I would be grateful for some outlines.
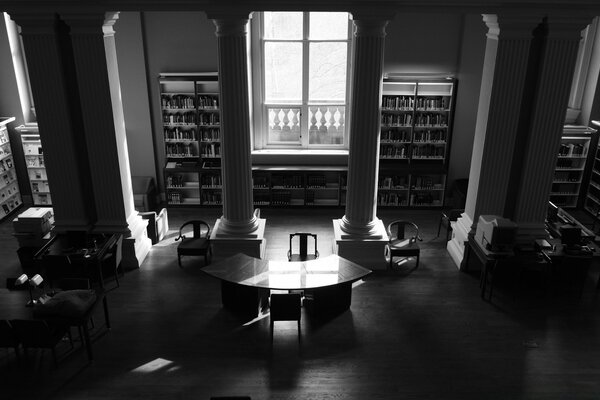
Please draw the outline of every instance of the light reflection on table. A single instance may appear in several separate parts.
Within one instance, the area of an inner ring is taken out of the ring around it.
[[[232,283],[259,288],[285,290],[298,290],[324,287],[354,282],[368,275],[371,271],[357,264],[336,255],[332,255],[314,260],[299,262],[276,261],[262,260],[240,253],[204,268],[203,271],[212,276]]]

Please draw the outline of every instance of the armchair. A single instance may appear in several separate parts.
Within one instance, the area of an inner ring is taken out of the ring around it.
[[[181,256],[185,255],[200,256],[204,256],[204,262],[207,266],[209,262],[209,256],[211,255],[210,240],[211,227],[207,222],[200,220],[192,220],[184,223],[179,230],[179,236],[174,240],[177,241],[181,240],[177,248],[179,268],[182,268],[181,260]],[[193,237],[186,237],[186,228],[189,232],[191,226]]]
[[[385,256],[389,263],[390,270],[394,264],[393,259],[395,257],[401,257],[405,259],[416,257],[416,264],[415,268],[418,268],[419,263],[420,251],[417,241],[423,241],[419,234],[419,228],[415,223],[403,220],[395,220],[388,225],[387,230],[389,241],[385,248]]]

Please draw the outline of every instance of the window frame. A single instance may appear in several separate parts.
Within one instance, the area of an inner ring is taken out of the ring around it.
[[[278,149],[293,150],[347,150],[349,146],[348,133],[348,125],[350,110],[351,83],[352,65],[351,58],[353,49],[352,18],[348,12],[348,33],[346,39],[328,40],[309,40],[309,27],[310,11],[303,11],[303,38],[291,40],[283,39],[263,39],[264,23],[263,12],[254,12],[251,19],[250,40],[252,64],[253,107],[252,105],[254,150]],[[265,64],[264,60],[265,42],[301,42],[303,55],[302,99],[300,103],[267,103],[265,91]],[[326,102],[312,103],[308,101],[309,89],[309,55],[310,43],[318,43],[322,42],[347,42],[346,65],[346,83],[345,98],[343,102]],[[309,144],[309,109],[310,105],[338,105],[344,107],[344,128],[342,144]],[[287,142],[269,143],[268,120],[268,108],[279,107],[284,108],[300,108],[300,132],[301,142]]]

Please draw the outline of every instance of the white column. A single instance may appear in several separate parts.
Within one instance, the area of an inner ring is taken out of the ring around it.
[[[88,159],[97,217],[93,231],[101,233],[122,233],[125,237],[123,248],[123,267],[129,269],[136,268],[141,265],[151,246],[151,242],[146,233],[147,221],[142,219],[134,208],[126,135],[120,90],[113,25],[118,17],[116,13],[109,14],[106,24],[104,12],[92,14],[64,14],[60,17],[67,22],[69,26],[81,106],[85,140],[88,148]]]
[[[265,220],[257,218],[254,214],[252,182],[251,147],[251,126],[249,89],[248,50],[247,46],[249,13],[209,14],[215,25],[218,44],[219,82],[221,123],[221,162],[223,186],[223,215],[215,224],[211,237],[215,256],[225,256],[239,252],[244,252],[249,255],[259,257],[264,253],[264,234]]]
[[[72,80],[69,60],[64,59],[64,44],[68,39],[65,28],[54,13],[11,13],[11,17],[20,27],[27,59],[27,63],[32,92],[34,99],[39,130],[42,143],[49,184],[52,189],[52,195],[56,232],[75,231],[90,231],[95,220],[95,208],[93,196],[89,190],[90,175],[87,160],[87,148],[80,134],[83,129],[76,93],[77,89]]]
[[[514,202],[514,208],[511,213],[519,228],[519,242],[530,242],[535,239],[546,237],[545,222],[548,200],[552,185],[558,150],[565,120],[565,111],[567,107],[582,30],[591,22],[592,18],[579,18],[550,15],[547,22],[547,29],[537,71],[537,87],[534,95],[527,140],[523,150],[523,163],[518,175],[520,179]]]
[[[483,19],[488,27],[487,41],[472,157],[465,211],[461,217],[453,224],[453,239],[447,243],[447,248],[455,263],[460,266],[464,252],[464,244],[468,239],[468,235],[474,233],[479,215],[485,214],[504,215],[511,182],[510,180],[513,167],[515,148],[522,111],[522,102],[526,87],[526,81],[534,29],[542,22],[541,17],[522,15],[484,15]]]
[[[384,246],[388,239],[382,221],[376,217],[378,168],[379,164],[380,110],[383,68],[385,28],[390,15],[364,18],[356,13],[353,17],[354,29],[354,44],[352,78],[352,92],[350,108],[349,133],[350,140],[349,149],[348,181],[345,214],[341,219],[333,221],[337,252],[341,256],[373,268],[385,267]]]

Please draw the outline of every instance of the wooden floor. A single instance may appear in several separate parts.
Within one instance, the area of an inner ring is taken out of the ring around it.
[[[57,348],[62,358],[55,368],[50,351],[34,351],[18,366],[13,352],[0,351],[0,399],[208,399],[212,396],[249,395],[254,399],[600,399],[600,301],[593,287],[599,270],[591,270],[583,298],[578,302],[569,297],[548,300],[534,291],[520,294],[515,301],[509,289],[498,289],[491,304],[480,299],[478,275],[459,272],[446,252],[444,239],[436,238],[439,211],[409,211],[380,213],[385,223],[397,218],[411,218],[423,228],[421,267],[414,271],[375,272],[353,290],[352,309],[332,320],[319,324],[302,315],[302,342],[298,344],[296,323],[277,322],[273,345],[269,341],[269,317],[248,323],[239,320],[221,308],[219,282],[202,273],[200,264],[192,258],[184,259],[185,268],[178,268],[173,240],[177,228],[183,220],[200,217],[213,222],[221,210],[173,209],[169,211],[171,233],[167,239],[155,246],[141,268],[127,273],[109,299],[113,328],[107,332],[99,315],[96,319],[95,361],[89,364],[81,348],[71,352],[66,342]],[[344,210],[290,210],[262,209],[262,217],[266,218],[267,258],[285,260],[289,232],[308,231],[318,233],[320,253],[325,256],[332,252],[332,218],[340,218]],[[0,277],[16,276],[20,271],[10,220],[0,223]]]

